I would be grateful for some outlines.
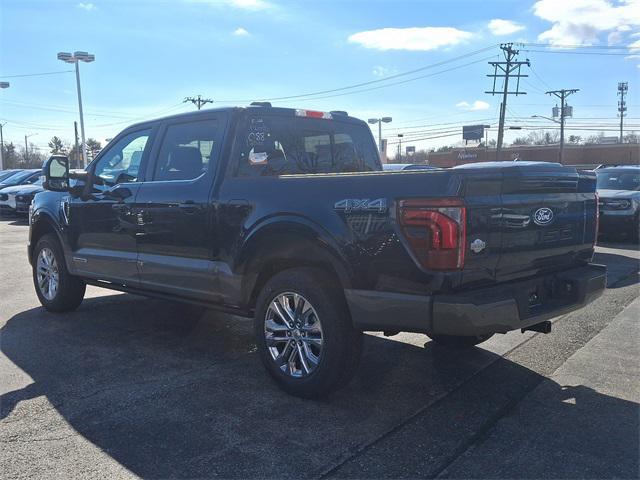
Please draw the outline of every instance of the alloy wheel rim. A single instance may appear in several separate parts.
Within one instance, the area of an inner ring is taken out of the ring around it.
[[[53,252],[50,248],[46,247],[39,251],[37,262],[37,279],[38,287],[42,295],[48,300],[53,300],[57,294],[59,283],[59,275],[58,266]]]
[[[296,378],[302,378],[311,375],[316,369],[321,361],[323,346],[323,336],[321,322],[313,305],[303,296],[294,292],[285,292],[277,295],[271,301],[265,315],[264,326],[264,332],[266,343],[271,359],[285,375]]]

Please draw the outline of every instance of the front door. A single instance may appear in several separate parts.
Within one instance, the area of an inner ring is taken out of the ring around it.
[[[224,126],[224,116],[216,113],[196,119],[171,122],[166,124],[158,147],[154,148],[147,170],[147,180],[142,184],[136,199],[136,213],[140,220],[141,231],[138,236],[138,256],[141,285],[147,289],[208,301],[217,301],[215,280],[216,276],[214,253],[217,249],[215,230],[215,212],[210,201]]]
[[[63,208],[68,226],[67,232],[71,249],[71,262],[73,273],[91,278],[135,286],[138,282],[136,237],[139,229],[138,220],[132,208],[139,188],[138,175],[141,160],[148,155],[151,133],[151,128],[126,133],[113,140],[92,166],[97,184],[93,187],[94,191],[90,198],[68,198],[64,200]]]

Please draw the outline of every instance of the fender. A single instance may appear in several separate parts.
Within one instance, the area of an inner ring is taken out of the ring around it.
[[[46,232],[53,231],[56,235],[63,251],[68,270],[72,271],[70,261],[69,263],[70,253],[67,243],[64,239],[64,235],[63,228],[61,224],[61,213],[59,208],[57,212],[52,211],[52,205],[49,203],[40,205],[34,210],[29,219],[30,223],[28,247],[28,258],[30,263],[32,263],[33,258],[33,250],[37,241],[42,234],[42,230],[45,230]]]
[[[298,265],[321,265],[332,268],[344,288],[348,288],[352,284],[353,272],[349,264],[339,248],[335,239],[319,225],[301,216],[288,214],[269,217],[255,224],[244,240],[238,251],[237,260],[234,271],[242,279],[241,292],[243,304],[251,303],[256,284],[265,267],[277,260],[280,268]]]

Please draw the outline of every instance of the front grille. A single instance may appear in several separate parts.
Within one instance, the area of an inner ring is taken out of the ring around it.
[[[617,211],[630,209],[632,205],[631,201],[627,199],[602,199],[601,197],[599,204],[600,209],[605,210],[613,210]]]

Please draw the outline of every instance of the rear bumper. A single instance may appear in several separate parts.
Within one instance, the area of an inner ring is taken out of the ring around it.
[[[344,290],[355,328],[363,330],[392,331],[406,331],[445,335],[475,335],[506,332],[526,327],[581,308],[600,296],[606,287],[606,266],[591,264],[585,266],[501,285],[447,295],[422,296],[373,291]]]

